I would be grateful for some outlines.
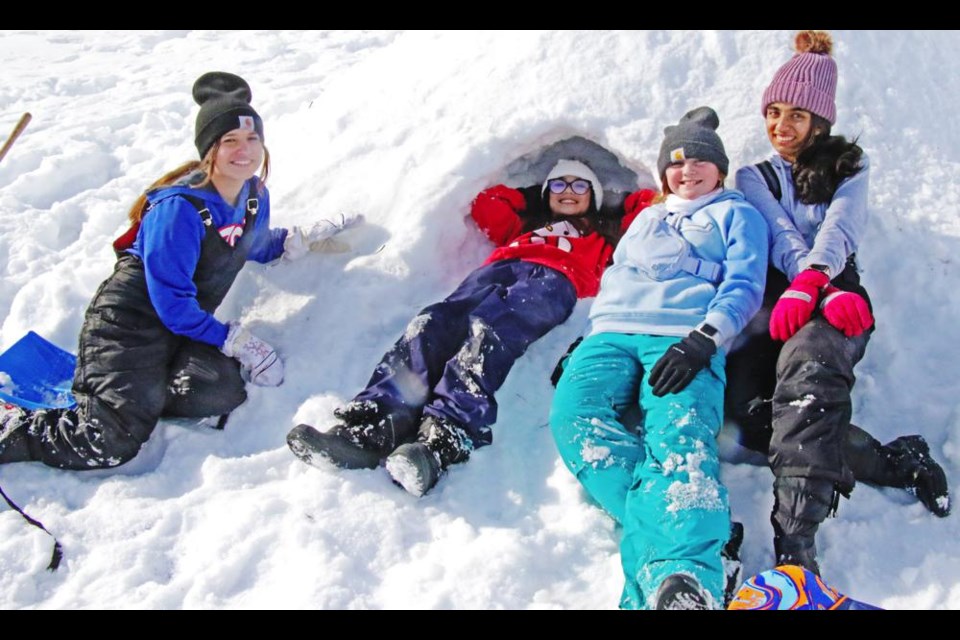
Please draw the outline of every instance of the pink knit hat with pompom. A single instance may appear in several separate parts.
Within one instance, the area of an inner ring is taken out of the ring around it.
[[[797,53],[777,71],[771,83],[763,93],[761,111],[765,115],[767,106],[775,102],[789,103],[822,117],[832,124],[836,122],[836,107],[835,100],[837,81],[837,65],[831,56],[832,40],[829,34],[823,31],[800,31],[795,37],[795,48]]]

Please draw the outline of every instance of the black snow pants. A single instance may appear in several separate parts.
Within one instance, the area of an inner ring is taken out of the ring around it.
[[[203,417],[227,414],[247,399],[238,361],[223,355],[219,349],[172,333],[161,321],[149,297],[143,263],[133,254],[121,254],[111,276],[100,286],[86,312],[79,340],[78,357],[72,392],[77,401],[76,408],[27,411],[20,427],[0,444],[0,463],[35,460],[54,467],[78,470],[113,467],[131,460],[151,435],[160,417]],[[208,224],[194,278],[200,307],[211,314],[219,306],[245,261],[255,234],[245,233],[233,248],[221,237],[214,225]],[[256,212],[256,206],[246,214],[245,229],[252,231]],[[211,214],[204,208],[198,212],[206,223]]]
[[[830,480],[843,493],[849,493],[857,479],[870,481],[878,449],[872,436],[850,422],[852,411],[851,394],[855,379],[853,369],[863,356],[873,328],[854,338],[848,338],[834,328],[817,312],[808,324],[785,343],[771,340],[768,327],[771,310],[788,283],[781,272],[770,269],[763,307],[744,330],[740,345],[727,358],[728,383],[725,404],[727,417],[739,427],[741,445],[765,454],[776,477],[803,477]],[[869,302],[852,260],[844,272],[832,282],[838,288],[857,292]]]

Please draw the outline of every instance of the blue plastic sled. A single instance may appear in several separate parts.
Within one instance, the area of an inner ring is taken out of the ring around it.
[[[16,343],[0,355],[0,399],[28,409],[69,408],[76,406],[71,390],[76,362],[76,356],[56,346],[31,330]]]

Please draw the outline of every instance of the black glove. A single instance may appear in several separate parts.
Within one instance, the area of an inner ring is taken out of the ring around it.
[[[569,347],[567,351],[558,362],[553,371],[550,378],[553,387],[556,387],[560,379],[571,354],[584,338],[581,336],[574,341]]]
[[[660,397],[670,393],[676,393],[686,388],[700,370],[707,366],[711,358],[718,348],[712,339],[694,329],[689,335],[670,347],[665,353],[655,364],[650,373],[649,382],[653,389],[654,395]]]

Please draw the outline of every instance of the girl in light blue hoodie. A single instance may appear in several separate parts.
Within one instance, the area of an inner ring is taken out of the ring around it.
[[[729,163],[716,129],[720,119],[709,106],[688,111],[676,126],[667,127],[657,163],[665,198],[639,215],[620,242],[592,307],[585,339],[572,354],[558,384],[550,416],[551,428],[562,459],[592,497],[622,525],[621,557],[625,580],[620,608],[722,608],[725,582],[721,552],[731,530],[726,490],[719,481],[719,461],[715,437],[721,427],[723,412],[725,349],[761,306],[767,267],[767,225],[758,211],[737,191],[722,187]],[[640,420],[634,428],[624,418],[631,408],[640,410]]]

